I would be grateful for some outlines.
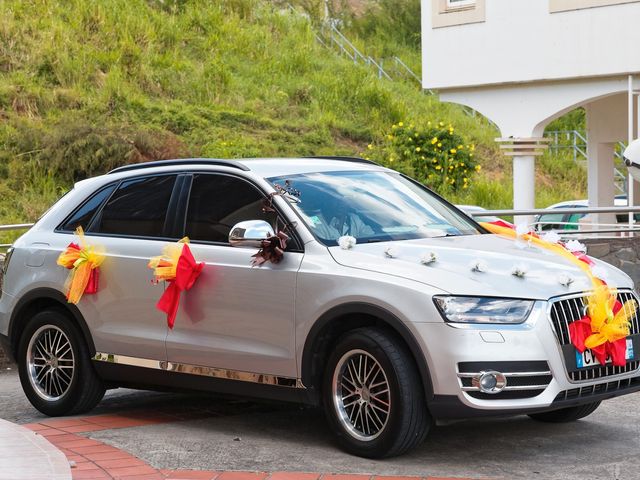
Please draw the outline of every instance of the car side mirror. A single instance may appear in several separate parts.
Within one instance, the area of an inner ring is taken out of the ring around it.
[[[249,220],[247,221],[240,222],[233,226],[229,234],[229,242],[231,246],[243,248],[260,248],[262,240],[274,235],[272,226],[267,222],[263,220]]]

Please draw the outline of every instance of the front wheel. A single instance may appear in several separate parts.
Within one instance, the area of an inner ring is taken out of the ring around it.
[[[380,458],[400,455],[421,443],[427,435],[432,421],[426,407],[422,385],[415,363],[403,344],[396,336],[381,329],[361,328],[347,333],[339,341],[329,358],[325,372],[322,392],[326,416],[340,446],[349,453],[368,458]]]
[[[40,312],[28,320],[21,337],[18,349],[18,363],[20,380],[25,394],[34,407],[46,415],[53,416],[82,413],[92,409],[102,398],[105,392],[105,388],[95,372],[83,337],[78,329],[68,317],[60,311],[51,309]]]
[[[533,414],[529,414],[529,417],[537,421],[549,423],[565,423],[575,421],[585,417],[594,412],[599,406],[601,402],[599,401],[592,403],[545,412]]]

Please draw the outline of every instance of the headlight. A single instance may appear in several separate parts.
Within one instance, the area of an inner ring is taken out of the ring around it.
[[[514,324],[523,323],[527,318],[533,306],[534,302],[530,300],[506,299],[483,297],[443,296],[435,296],[434,302],[446,321],[454,323],[506,324]]]

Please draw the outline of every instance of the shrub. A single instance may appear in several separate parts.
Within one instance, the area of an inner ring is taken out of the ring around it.
[[[457,133],[451,124],[428,122],[424,128],[399,122],[377,142],[369,145],[366,157],[374,159],[380,163],[410,176],[443,194],[469,188],[472,175],[481,169],[474,157],[475,145],[469,143]]]

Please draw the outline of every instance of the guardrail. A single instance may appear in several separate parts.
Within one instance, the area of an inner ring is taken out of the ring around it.
[[[0,231],[6,231],[25,230],[30,228],[35,224],[31,223],[25,223],[21,224],[0,225]],[[0,249],[5,249],[11,247],[12,244],[0,244]]]
[[[466,213],[473,217],[499,216],[497,217],[511,216],[515,217],[522,216],[529,216],[549,214],[602,214],[606,213],[623,214],[629,214],[629,222],[619,223],[620,228],[608,228],[612,224],[580,224],[578,221],[570,224],[579,227],[575,230],[551,229],[561,235],[583,235],[585,236],[618,233],[632,234],[635,232],[640,232],[640,224],[637,228],[633,218],[633,213],[640,213],[640,206],[633,207],[595,207],[573,208],[536,209],[524,210],[484,210],[469,212]],[[536,231],[542,231],[542,225],[547,224],[560,225],[568,222],[533,222],[528,224],[535,227]]]

